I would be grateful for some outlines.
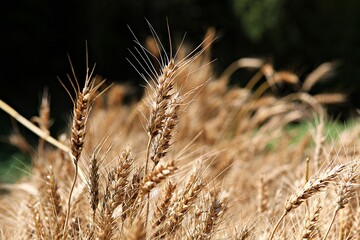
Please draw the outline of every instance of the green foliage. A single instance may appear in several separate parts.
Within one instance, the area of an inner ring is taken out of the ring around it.
[[[278,27],[279,19],[281,15],[283,0],[233,0],[234,8],[235,13],[237,14],[241,21],[242,26],[244,30],[247,34],[249,38],[256,42],[260,41],[265,33],[269,31],[273,30]]]

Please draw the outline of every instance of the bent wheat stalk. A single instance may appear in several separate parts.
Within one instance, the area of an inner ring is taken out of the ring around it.
[[[28,120],[20,114],[14,109],[10,106],[0,99],[0,109],[1,109],[8,114],[25,127],[38,136],[42,139],[59,149],[69,154],[71,154],[69,148],[65,145],[51,136],[50,137],[49,133],[44,131]]]
[[[17,111],[0,99],[0,109],[1,109],[8,114],[25,127],[32,132],[45,141],[69,155],[70,159],[72,159],[72,156],[70,148],[51,136],[49,133],[44,131],[38,127],[30,121],[17,112]],[[86,182],[86,178],[84,173],[82,169],[78,169],[78,173],[82,180]]]

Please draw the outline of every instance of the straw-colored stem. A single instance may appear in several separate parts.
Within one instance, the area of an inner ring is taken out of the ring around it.
[[[71,200],[73,191],[77,180],[78,172],[78,164],[75,164],[75,173],[72,185],[69,193],[67,205],[67,209],[66,218],[63,231],[63,240],[66,240],[67,237],[66,236],[67,227],[70,215],[71,207]]]
[[[54,138],[46,132],[45,132],[35,125],[30,121],[17,112],[17,111],[0,99],[0,109],[1,109],[12,117],[29,130],[35,134],[39,137],[55,147],[67,153],[72,161],[72,159],[73,159],[70,148]],[[81,178],[84,182],[86,182],[86,178],[84,172],[80,169],[78,169],[79,174]]]
[[[287,214],[289,212],[285,210],[283,214],[278,221],[273,229],[271,234],[268,240],[272,240],[274,236],[277,229],[281,222]]]
[[[147,144],[146,153],[146,159],[144,172],[144,176],[146,176],[148,172],[148,166],[150,155],[150,151],[151,143],[153,138],[151,137],[150,136]]]
[[[255,91],[252,96],[252,99],[256,99],[260,97],[270,86],[268,82],[265,82],[261,84]]]
[[[11,116],[20,123],[35,134],[49,143],[61,150],[68,153],[70,152],[70,149],[65,145],[49,135],[47,132],[45,132],[28,120],[11,107],[0,99],[0,109],[1,109]]]
[[[246,86],[245,87],[245,88],[250,90],[254,88],[255,84],[256,85],[263,75],[262,71],[259,70],[250,80]]]
[[[309,177],[310,165],[310,159],[308,156],[306,159],[306,166],[305,179],[305,183],[309,181]]]
[[[341,208],[336,208],[336,209],[332,217],[331,221],[327,230],[323,238],[321,239],[324,240],[327,238],[327,237],[330,231],[335,219],[337,214],[340,209]]]
[[[149,160],[150,152],[151,143],[153,138],[150,136],[148,141],[146,153],[146,159],[145,168],[145,172],[144,177],[147,176],[148,170],[148,164]],[[150,192],[147,193],[146,210],[146,216],[144,224],[144,229],[148,228],[147,227],[148,218],[149,214],[149,206],[150,196]]]

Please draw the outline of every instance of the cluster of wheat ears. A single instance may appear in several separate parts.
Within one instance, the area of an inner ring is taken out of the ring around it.
[[[38,116],[28,121],[0,99],[0,107],[40,137],[37,149],[32,155],[31,174],[17,183],[0,187],[10,189],[8,193],[0,196],[0,239],[360,239],[360,207],[358,185],[359,143],[360,123],[338,134],[336,139],[327,138],[325,129],[326,117],[325,105],[345,101],[344,94],[337,93],[309,94],[309,90],[333,70],[335,63],[323,63],[301,83],[297,75],[288,71],[276,71],[271,64],[256,58],[243,58],[232,64],[217,78],[212,70],[211,47],[215,34],[210,28],[200,46],[190,53],[184,45],[174,53],[166,54],[163,45],[151,27],[153,36],[146,41],[145,47],[137,40],[130,61],[147,83],[143,99],[129,103],[124,100],[129,91],[126,85],[109,85],[93,73],[94,69],[87,66],[84,86],[80,87],[74,69],[69,79],[76,94],[71,94],[74,107],[68,130],[58,138],[50,137],[50,103],[46,94],[42,100]],[[254,69],[256,73],[245,87],[229,87],[229,77],[239,68]],[[307,121],[313,126],[299,141],[294,141],[296,133],[286,130],[288,123]],[[295,85],[300,90],[284,97],[275,97],[270,91],[282,84]]]

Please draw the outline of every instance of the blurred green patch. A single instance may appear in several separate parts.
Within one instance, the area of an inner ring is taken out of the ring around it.
[[[16,152],[10,155],[7,154],[6,151],[0,151],[0,183],[13,183],[17,181],[20,177],[28,175],[30,172],[31,165],[31,161],[30,156],[28,156],[18,152]]]
[[[350,120],[346,122],[334,121],[329,121],[325,122],[324,127],[324,133],[323,133],[326,138],[326,141],[332,141],[336,140],[341,133],[346,130],[353,128],[356,124],[360,124],[360,122],[355,120]],[[317,126],[317,123],[311,122],[302,122],[298,123],[290,124],[285,127],[285,131],[287,132],[291,135],[292,143],[297,143],[308,133],[315,134]]]
[[[317,125],[319,123],[311,122],[301,122],[297,123],[292,123],[285,126],[285,133],[290,135],[290,140],[291,138],[290,144],[298,144],[308,133],[315,137]],[[344,131],[349,130],[356,126],[358,124],[360,124],[359,120],[350,120],[346,122],[334,121],[329,121],[325,122],[324,127],[324,136],[326,137],[326,141],[336,141],[341,133]],[[275,151],[278,145],[279,139],[274,139],[267,144],[266,149],[270,151]]]
[[[284,0],[233,0],[233,8],[235,13],[240,19],[240,21],[245,32],[250,39],[258,43],[262,38],[264,34],[270,31],[273,31],[278,28],[279,23],[282,16],[283,4]]]

